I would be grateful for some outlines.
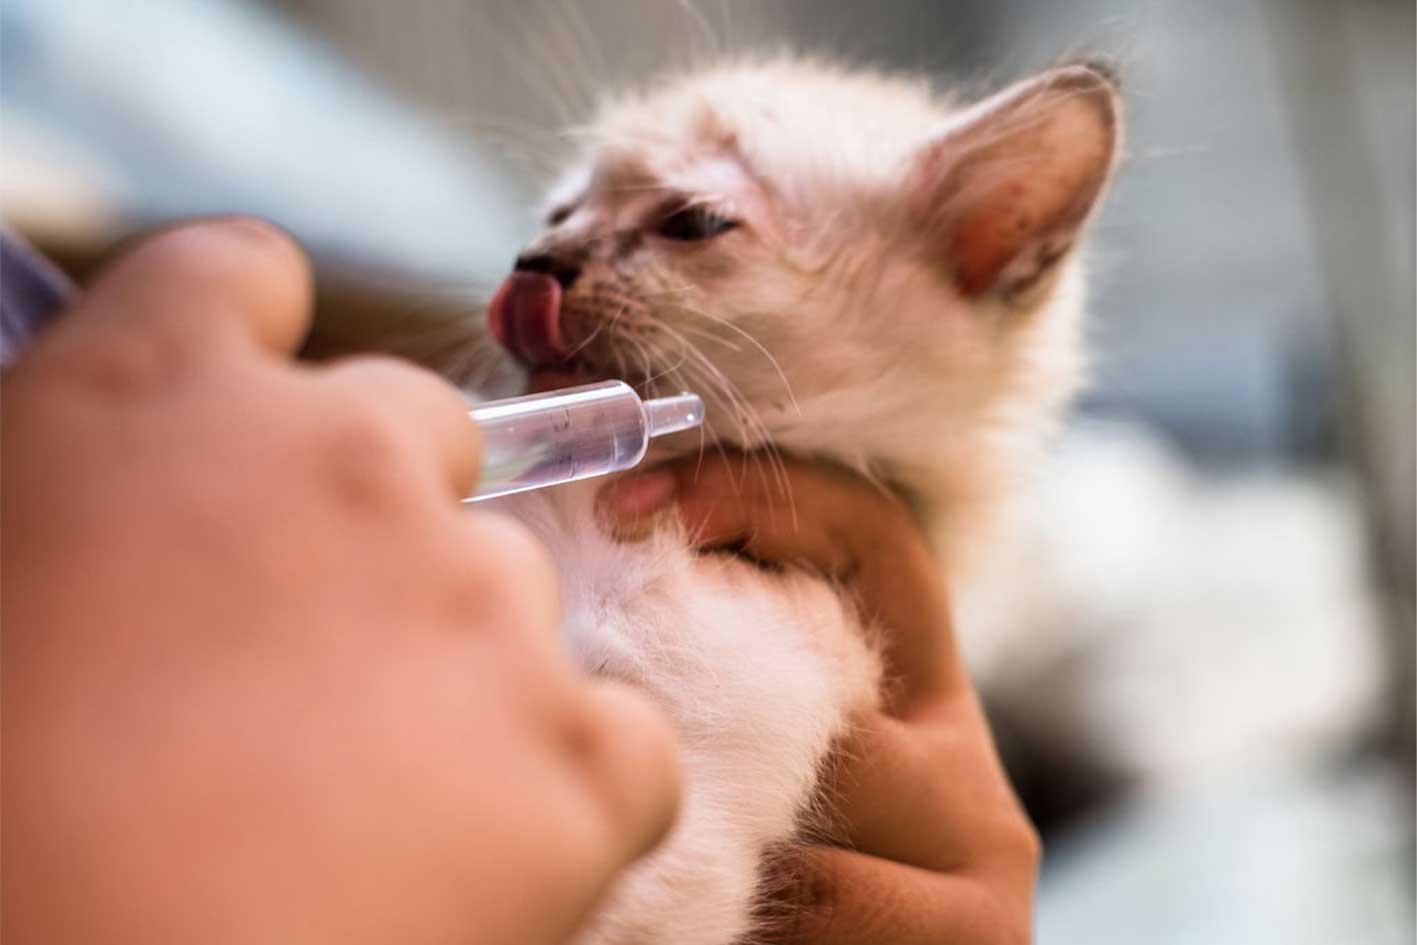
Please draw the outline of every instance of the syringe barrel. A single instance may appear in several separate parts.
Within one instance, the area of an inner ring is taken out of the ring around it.
[[[484,467],[480,484],[470,502],[605,474],[632,467],[644,457],[652,431],[644,404],[631,387],[621,381],[607,381],[548,394],[532,395],[488,403],[472,409],[470,416],[481,427]]]

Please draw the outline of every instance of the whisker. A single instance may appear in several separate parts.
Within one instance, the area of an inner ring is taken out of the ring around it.
[[[709,331],[688,326],[680,326],[677,331],[698,337],[716,344],[736,353],[742,353],[743,347]]]
[[[731,408],[725,406],[721,395],[716,385],[704,377],[702,385],[693,381],[698,372],[686,368],[683,373],[687,380],[688,386],[699,389],[701,395],[710,398],[731,416],[732,412]],[[723,436],[717,433],[713,433],[711,443],[727,467],[728,455],[724,444],[725,440]],[[713,431],[713,422],[706,417],[704,427],[708,431]],[[735,493],[740,491],[737,481],[733,481]],[[701,470],[703,455],[701,447],[699,466]]]
[[[787,499],[792,507],[795,525],[796,515],[790,482],[781,453],[753,408],[721,370],[691,343],[681,337],[680,341],[685,353],[696,359],[696,372],[702,375],[707,383],[709,392],[739,428],[739,438],[745,445],[745,463],[756,463],[765,488],[772,492],[774,488]],[[669,327],[661,324],[657,328],[664,329]]]
[[[625,309],[628,303],[623,303],[609,321],[601,321],[586,339],[574,348],[566,356],[567,360],[572,358],[586,348],[595,338],[609,327],[613,328],[613,326]]]
[[[677,307],[691,314],[702,317],[716,324],[720,324],[739,335],[755,347],[769,362],[779,377],[796,412],[801,412],[790,383],[775,356],[753,336],[743,328],[720,316],[688,304],[679,297],[692,289],[693,285],[685,285],[647,294],[649,298],[673,298]]]
[[[753,445],[766,454],[770,462],[776,467],[775,474],[779,487],[785,492],[790,492],[783,460],[765,425],[747,400],[730,380],[695,346],[689,344],[689,348],[697,356],[706,369],[718,378],[720,383],[733,397],[735,408],[735,416],[746,439],[757,441]],[[681,339],[681,343],[688,344],[686,339]],[[661,323],[660,328],[669,327]]]
[[[801,410],[790,383],[777,358],[760,342],[744,329],[728,320],[697,308],[680,303],[679,307],[684,310],[703,317],[736,333],[756,348],[769,362],[781,381],[792,404],[795,411],[800,414]]]

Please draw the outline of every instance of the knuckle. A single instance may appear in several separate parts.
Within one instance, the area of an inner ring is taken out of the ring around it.
[[[186,349],[155,333],[126,333],[110,332],[97,343],[76,345],[58,355],[57,361],[64,375],[72,378],[79,387],[105,399],[122,400],[144,399],[167,392],[180,378],[189,359]]]
[[[247,216],[231,216],[214,219],[182,230],[197,243],[196,248],[204,255],[213,248],[212,243],[218,242],[225,246],[240,247],[236,251],[261,257],[271,264],[284,269],[308,270],[309,264],[304,251],[288,232],[274,223],[260,218]]]
[[[480,573],[477,585],[483,589],[482,606],[493,603],[503,618],[493,623],[523,632],[529,627],[537,629],[555,627],[560,610],[559,576],[549,550],[521,523],[500,513],[481,509],[467,512],[464,545]]]
[[[379,353],[359,353],[342,358],[332,365],[331,370],[335,372],[366,372],[376,376],[384,372],[392,372],[401,377],[406,368],[405,363],[391,355]]]
[[[679,792],[679,778],[675,747],[675,734],[667,719],[639,694],[616,685],[599,687],[568,720],[562,737],[566,755],[584,780],[598,815],[620,835],[631,838],[631,855],[639,855],[655,845],[671,826]]]
[[[348,505],[357,508],[385,508],[402,500],[406,490],[408,460],[403,436],[396,423],[385,411],[376,408],[357,412],[332,423],[326,430],[323,450],[328,468],[339,486],[339,493]]]
[[[337,382],[346,384],[360,393],[372,398],[383,393],[390,387],[400,387],[406,378],[407,367],[390,355],[362,353],[341,358],[325,367],[329,377]]]
[[[401,395],[421,408],[420,413],[426,410],[437,411],[441,422],[446,422],[448,429],[455,429],[480,450],[481,439],[477,426],[468,419],[469,405],[457,388],[426,369],[395,356],[382,354],[360,354],[343,359],[330,367],[331,376],[371,397],[378,395],[382,401],[399,403],[388,395]]]
[[[232,235],[245,240],[267,252],[288,254],[303,259],[303,251],[290,233],[280,226],[268,220],[258,217],[238,215],[218,218],[213,222],[226,228]]]
[[[1002,866],[1007,865],[1014,871],[1021,867],[1035,871],[1043,855],[1042,840],[1037,830],[1021,809],[1010,799],[1009,810],[996,818],[992,827],[988,829],[989,847],[992,861]]]
[[[401,357],[382,353],[361,353],[341,359],[333,365],[332,370],[337,373],[350,373],[357,377],[367,386],[386,384],[393,386],[413,386],[426,393],[430,400],[440,402],[451,410],[466,413],[468,407],[454,385],[438,378],[436,374]]]
[[[264,307],[286,307],[295,299],[307,301],[312,291],[312,274],[308,258],[293,237],[272,223],[251,217],[227,217],[186,225],[163,233],[152,242],[150,251],[163,253],[167,265],[240,284],[243,294],[255,304]]]
[[[1022,846],[1032,860],[1040,860],[1043,854],[1044,847],[1040,832],[1028,818],[1020,816],[1021,825],[1020,829]]]
[[[1020,816],[1019,821],[1012,833],[1009,843],[1019,861],[1033,868],[1037,867],[1040,863],[1044,852],[1042,839],[1037,829],[1026,819]]]

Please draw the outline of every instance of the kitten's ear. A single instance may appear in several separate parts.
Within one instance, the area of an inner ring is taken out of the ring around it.
[[[1096,65],[1076,65],[1059,68],[1018,84],[966,111],[958,122],[923,146],[913,159],[910,184],[911,209],[917,224],[923,224],[938,253],[941,249],[962,294],[973,297],[994,293],[1013,299],[1041,281],[1068,252],[1106,184],[1118,154],[1121,103],[1112,71]]]

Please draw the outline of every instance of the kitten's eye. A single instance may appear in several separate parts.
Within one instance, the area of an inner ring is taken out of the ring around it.
[[[740,223],[703,206],[695,206],[684,209],[672,214],[661,221],[657,228],[658,234],[666,238],[679,241],[696,241],[708,239],[738,227]]]
[[[548,216],[546,220],[547,225],[555,226],[560,224],[567,220],[573,211],[573,207],[568,205],[564,205],[553,210]]]

